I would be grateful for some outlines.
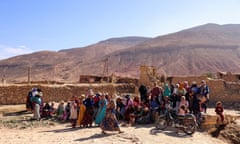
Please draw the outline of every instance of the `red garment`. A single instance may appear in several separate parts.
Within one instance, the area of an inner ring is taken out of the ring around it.
[[[224,121],[223,108],[222,106],[216,106],[215,110],[216,114],[220,116],[221,117],[221,121]]]
[[[133,101],[133,105],[134,107],[138,107],[140,104],[140,100],[138,99],[134,99]]]
[[[152,101],[154,97],[157,96],[157,97],[160,96],[161,92],[159,87],[155,87],[150,91],[151,95],[151,99]]]
[[[159,96],[160,94],[160,88],[158,87],[154,87],[151,91],[151,95],[154,96]]]
[[[100,99],[100,97],[98,96],[96,96],[93,98],[94,102],[94,103],[98,103]]]

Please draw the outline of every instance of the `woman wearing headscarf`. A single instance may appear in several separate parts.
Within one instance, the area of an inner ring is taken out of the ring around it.
[[[107,105],[107,101],[105,95],[102,94],[100,97],[99,103],[97,104],[99,104],[99,108],[98,112],[96,116],[95,124],[99,125],[102,121],[105,116],[106,112]]]
[[[73,100],[72,102],[71,100],[70,107],[70,118],[72,126],[72,128],[75,128],[77,123],[78,113],[78,106],[75,100]]]
[[[125,101],[125,106],[124,110],[125,108],[124,116],[124,120],[128,122],[130,121],[130,115],[134,113],[133,101],[132,100],[130,97],[130,95],[126,95],[125,97],[126,103]]]
[[[84,127],[89,127],[87,126],[91,127],[92,126],[93,118],[94,111],[93,108],[94,101],[93,100],[93,95],[89,95],[88,98],[86,98],[83,102],[86,107],[86,109],[83,120],[82,119],[82,123]]]
[[[83,94],[79,100],[79,112],[78,116],[77,125],[79,125],[81,127],[82,126],[82,122],[85,114],[86,108],[86,107],[83,102],[83,98],[86,96],[84,95]]]
[[[105,134],[105,131],[118,131],[120,133],[124,132],[122,131],[121,131],[116,117],[115,104],[113,100],[112,100],[108,103],[106,111],[106,115],[102,122],[101,121],[100,128],[102,129],[102,133]]]

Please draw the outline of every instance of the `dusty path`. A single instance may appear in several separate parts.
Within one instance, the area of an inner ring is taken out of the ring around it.
[[[8,144],[26,144],[30,143],[35,144],[43,144],[47,143],[56,144],[78,144],[76,143],[88,144],[92,143],[97,144],[130,144],[134,143],[139,144],[195,144],[224,144],[224,142],[220,140],[211,137],[205,133],[196,132],[193,136],[188,136],[182,133],[178,134],[171,130],[167,131],[161,131],[153,130],[154,128],[151,124],[143,127],[140,126],[136,127],[121,127],[124,133],[120,134],[116,133],[101,134],[101,130],[98,128],[92,128],[78,129],[80,128],[73,129],[69,127],[65,124],[66,125],[60,125],[48,128],[41,128],[18,130],[1,128],[0,139],[1,143]]]
[[[197,132],[190,136],[186,135],[183,133],[176,134],[174,129],[169,129],[165,131],[156,130],[153,125],[141,125],[130,127],[120,127],[125,132],[121,134],[113,133],[101,134],[101,129],[96,127],[92,128],[82,128],[84,129],[77,128],[73,129],[67,124],[58,124],[53,126],[33,128],[21,129],[10,129],[0,126],[0,143],[7,144],[30,144],[28,143],[37,144],[47,144],[45,143],[54,144],[78,144],[76,143],[88,144],[92,143],[97,144],[154,144],[222,144],[227,143],[212,137],[205,132]],[[239,111],[225,111],[228,113],[239,114]],[[4,108],[1,106],[0,110]],[[210,112],[214,110],[209,110]]]

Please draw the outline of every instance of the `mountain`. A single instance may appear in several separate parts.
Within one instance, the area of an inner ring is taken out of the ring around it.
[[[77,48],[62,50],[58,52],[49,52],[47,51],[34,53],[32,54],[19,56],[0,61],[0,71],[5,74],[8,81],[21,81],[27,79],[27,67],[31,66],[33,80],[47,80],[70,81],[78,81],[80,74],[84,74],[103,75],[115,73],[120,75],[137,77],[139,74],[139,65],[156,66],[159,73],[163,73],[169,75],[180,75],[184,76],[189,75],[199,75],[221,71],[226,71],[236,73],[240,73],[240,24],[234,24],[220,25],[216,24],[207,24],[183,30],[178,32],[152,38],[132,37],[114,38],[81,48]]]
[[[84,62],[85,66],[88,63],[94,61],[94,60],[107,55],[115,51],[126,49],[133,46],[151,39],[152,38],[140,37],[124,37],[122,38],[112,38],[107,40],[101,41],[95,44],[80,48],[76,48],[61,50],[57,52],[49,51],[43,51],[25,55],[22,55],[3,60],[0,61],[0,68],[1,76],[4,77],[7,81],[12,82],[27,81],[28,70],[31,66],[31,72],[32,80],[39,81],[47,80],[68,81],[77,81],[80,74],[78,69],[82,70],[82,68],[77,67]],[[88,68],[85,70],[88,74],[88,71],[92,69]]]
[[[235,24],[223,25],[211,24],[207,24],[196,27],[184,30],[174,33],[162,36],[157,37],[135,46],[117,53],[118,54],[114,53],[114,55],[118,55],[121,60],[122,65],[128,69],[129,69],[128,74],[137,76],[139,69],[139,65],[156,66],[159,73],[163,73],[169,75],[199,75],[208,73],[212,73],[222,71],[227,71],[235,73],[240,73],[240,25]],[[116,65],[116,61],[111,60],[111,63],[115,63],[112,65]]]

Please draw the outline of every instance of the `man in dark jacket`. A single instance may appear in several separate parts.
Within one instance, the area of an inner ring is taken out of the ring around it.
[[[143,103],[147,103],[148,101],[147,91],[147,87],[143,84],[139,87],[139,91],[142,104]]]

